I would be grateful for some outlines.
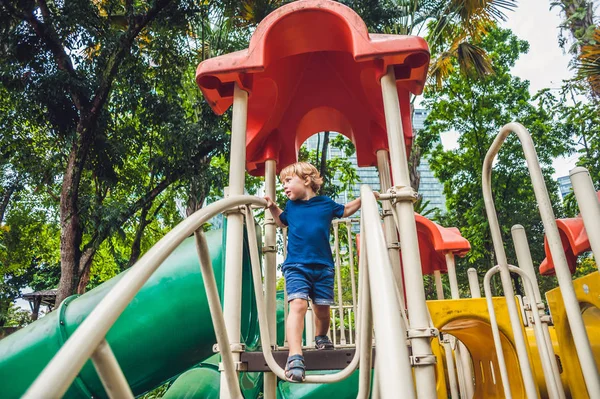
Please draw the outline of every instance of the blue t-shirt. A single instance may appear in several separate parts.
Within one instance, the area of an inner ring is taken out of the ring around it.
[[[284,211],[280,215],[281,222],[288,226],[288,242],[287,255],[284,265],[297,263],[302,264],[317,264],[334,267],[329,239],[331,222],[335,217],[339,218],[343,216],[345,207],[324,196],[316,196],[306,200],[287,201]]]

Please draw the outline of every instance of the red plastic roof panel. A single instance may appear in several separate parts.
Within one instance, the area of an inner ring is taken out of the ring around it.
[[[376,165],[376,151],[388,147],[380,81],[388,66],[393,66],[395,70],[406,144],[408,151],[412,143],[409,94],[421,94],[426,78],[429,60],[428,44],[420,37],[395,35],[369,34],[365,24],[353,10],[337,2],[326,0],[301,0],[289,4],[276,10],[264,19],[253,34],[248,49],[203,61],[197,68],[196,81],[215,113],[222,114],[232,105],[234,82],[249,93],[247,133],[247,170],[254,175],[262,175],[266,159],[276,160],[280,169],[297,160],[297,151],[305,140],[315,133],[327,130],[340,132],[353,141],[356,147],[359,166]]]
[[[558,219],[556,221],[569,268],[572,274],[576,271],[577,256],[583,252],[590,250],[590,243],[581,217],[576,218]],[[544,247],[546,255],[546,259],[540,264],[539,270],[542,275],[555,275],[555,268],[546,237],[544,237]]]

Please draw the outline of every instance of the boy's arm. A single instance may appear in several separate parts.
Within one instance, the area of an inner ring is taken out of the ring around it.
[[[354,214],[361,206],[361,201],[360,197],[346,204],[345,207],[343,217],[348,217]],[[379,199],[379,192],[375,191],[373,191],[373,193],[376,199]]]
[[[267,196],[263,197],[267,202],[267,208],[271,213],[278,227],[282,228],[287,226],[281,221],[280,216],[283,211],[278,207],[276,203]]]

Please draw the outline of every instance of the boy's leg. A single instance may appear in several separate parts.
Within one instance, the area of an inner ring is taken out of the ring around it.
[[[317,336],[327,335],[330,325],[330,305],[319,305],[313,303],[313,313],[315,317],[315,322],[316,330],[315,332]]]
[[[302,355],[302,335],[304,327],[304,320],[308,305],[307,300],[298,298],[290,301],[289,304],[289,311],[286,326],[286,332],[289,349],[289,356],[295,355],[297,354]]]

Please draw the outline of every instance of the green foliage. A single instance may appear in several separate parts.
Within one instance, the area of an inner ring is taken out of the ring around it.
[[[517,121],[524,125],[531,133],[553,205],[558,203],[556,182],[552,180],[552,160],[571,151],[570,136],[567,132],[554,130],[553,114],[547,105],[556,100],[546,92],[538,93],[536,105],[529,94],[529,83],[510,75],[510,69],[520,54],[528,50],[527,43],[519,40],[508,30],[494,29],[478,43],[488,53],[493,62],[494,74],[478,80],[456,73],[449,76],[438,92],[427,92],[425,106],[432,110],[425,123],[426,127],[418,138],[419,145],[431,154],[430,165],[435,175],[443,182],[448,212],[441,219],[444,226],[457,226],[464,237],[470,241],[472,249],[463,260],[458,261],[459,280],[466,284],[466,269],[472,266],[484,271],[495,264],[492,246],[482,193],[482,166],[487,150],[501,127],[508,122]],[[496,158],[492,174],[492,189],[504,241],[510,242],[510,228],[518,223],[526,227],[534,263],[539,263],[544,258],[543,247],[543,229],[523,153],[519,142],[515,135],[510,135]],[[460,133],[458,149],[445,151],[439,142],[440,134],[454,130]],[[509,263],[516,264],[515,255],[511,245],[506,245]],[[561,216],[561,208],[554,208],[557,216]]]
[[[24,327],[31,323],[32,321],[31,317],[29,312],[20,308],[13,303],[10,303],[6,312],[1,314],[0,315],[0,326],[7,327]]]

